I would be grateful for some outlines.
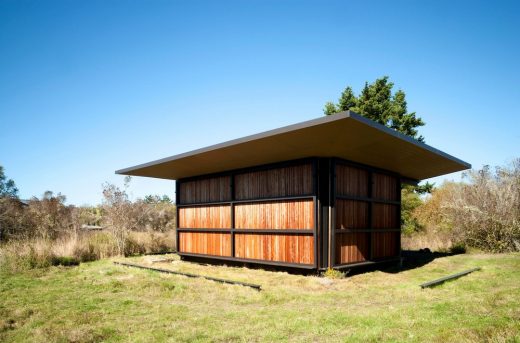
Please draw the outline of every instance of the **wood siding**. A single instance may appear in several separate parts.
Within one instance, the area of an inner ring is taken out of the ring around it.
[[[368,171],[363,169],[357,168],[350,166],[338,164],[336,167],[336,195],[341,195],[363,197],[369,197],[369,175]]]
[[[231,172],[225,176],[201,178],[187,181],[179,180],[179,199],[178,218],[179,228],[190,231],[179,231],[179,253],[186,253],[219,256],[228,256],[232,258],[296,264],[315,264],[315,245],[314,238],[316,205],[313,197],[314,186],[313,163],[306,161],[291,165],[287,164],[248,172],[241,171]],[[280,230],[280,233],[266,232],[235,232],[235,229],[268,230]],[[197,229],[229,229],[229,232],[198,232]],[[298,233],[282,231],[294,229],[303,231]],[[296,199],[288,197],[306,197]]]
[[[235,175],[234,185],[235,189],[235,200],[243,200],[282,197],[290,196],[311,195],[313,191],[313,185],[312,164],[308,163],[306,164],[265,170],[243,173]]]
[[[179,208],[178,228],[192,228],[196,229],[205,228],[231,228],[231,210],[230,205],[215,205],[211,206],[203,206],[183,207]]]
[[[369,206],[368,202],[348,200],[338,199],[336,202],[336,229],[361,229],[369,227],[369,212],[368,210]]]
[[[179,250],[182,252],[210,255],[221,256],[231,256],[231,237],[229,233],[217,233],[195,232],[179,232]]]
[[[398,181],[396,177],[379,173],[373,173],[373,198],[394,201],[398,201]]]
[[[231,200],[230,176],[223,176],[221,177],[213,177],[189,181],[181,182],[179,186],[179,200],[180,204],[227,201]]]
[[[311,198],[310,200],[292,200],[268,202],[250,203],[244,203],[236,204],[234,208],[235,212],[235,228],[244,229],[314,229],[314,203]]]
[[[343,164],[338,161],[335,172],[335,230],[334,243],[335,255],[335,264],[347,264],[397,256],[399,252],[400,232],[400,194],[399,179],[395,176],[366,168]],[[387,232],[378,232],[378,230],[395,230]]]
[[[336,246],[335,250],[337,263],[342,264],[349,263],[362,262],[370,259],[369,254],[369,237],[370,233],[341,233],[337,234],[335,242]]]
[[[374,203],[373,206],[373,225],[372,225],[374,229],[398,229],[400,226],[399,214],[398,212],[399,208],[398,205]]]
[[[398,249],[397,240],[399,232],[381,232],[377,233],[373,233],[372,243],[373,257],[375,259],[383,258],[388,257],[393,257],[398,255]]]
[[[291,263],[306,264],[314,264],[314,239],[312,235],[292,235],[254,234],[235,234],[235,253],[237,258],[241,258],[262,260]]]

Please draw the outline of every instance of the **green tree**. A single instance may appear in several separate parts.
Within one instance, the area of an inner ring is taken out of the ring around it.
[[[165,195],[162,195],[162,197],[159,195],[150,195],[152,194],[145,196],[144,201],[145,203],[150,204],[158,204],[163,203],[170,204],[173,202],[172,201],[169,196]]]
[[[18,190],[16,186],[14,181],[11,179],[7,179],[6,175],[5,175],[3,166],[0,166],[0,197],[4,197],[17,198],[18,196]]]
[[[388,76],[384,76],[375,80],[373,83],[366,82],[359,96],[357,97],[349,85],[341,94],[338,103],[328,102],[324,105],[324,115],[330,115],[344,111],[351,110],[372,120],[413,138],[420,142],[424,142],[424,137],[418,133],[418,128],[425,125],[424,121],[413,112],[408,112],[405,92],[401,90],[393,91],[394,84],[390,82]],[[402,185],[402,194],[401,219],[404,232],[409,233],[420,230],[420,226],[418,222],[412,214],[413,210],[422,204],[421,195],[432,192],[434,184],[428,183],[416,186]]]
[[[325,103],[324,114],[329,115],[344,111],[351,110],[377,122],[420,141],[424,143],[424,137],[418,134],[417,128],[425,124],[421,118],[416,116],[416,112],[408,112],[407,108],[406,95],[404,91],[398,89],[394,94],[392,91],[394,84],[390,82],[388,77],[384,76],[375,80],[373,83],[366,82],[364,87],[359,96],[356,96],[350,86],[346,87],[339,99],[337,104],[330,102]]]

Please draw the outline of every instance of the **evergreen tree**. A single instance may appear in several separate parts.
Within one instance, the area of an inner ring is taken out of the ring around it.
[[[416,139],[421,142],[424,142],[424,137],[419,135],[417,128],[424,125],[423,120],[416,116],[415,112],[408,113],[405,91],[399,90],[392,95],[394,83],[390,82],[387,76],[375,80],[371,85],[367,81],[358,98],[349,85],[342,93],[337,104],[330,102],[325,103],[324,114],[329,115],[343,111],[351,110],[364,116],[378,123],[382,124],[411,137]]]
[[[329,115],[344,111],[351,110],[372,120],[413,138],[424,143],[424,137],[418,134],[417,128],[425,124],[421,118],[417,117],[415,112],[408,113],[405,91],[399,90],[392,94],[394,84],[389,81],[389,77],[385,76],[375,80],[373,83],[366,82],[358,98],[349,85],[346,89],[342,92],[337,104],[330,102],[325,103],[324,114]],[[401,219],[404,232],[418,231],[421,227],[412,215],[413,210],[422,203],[420,195],[431,192],[435,184],[427,183],[415,186],[402,185]]]
[[[11,179],[7,179],[6,175],[5,175],[3,166],[0,166],[0,197],[4,197],[17,198],[18,194],[18,190],[16,186],[14,181]]]

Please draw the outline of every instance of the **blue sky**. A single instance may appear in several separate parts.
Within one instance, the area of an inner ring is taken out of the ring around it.
[[[101,201],[101,186],[104,181],[122,184],[122,176],[113,175],[115,170],[239,137],[321,116],[324,102],[337,99],[344,86],[352,85],[357,93],[364,83],[386,74],[407,94],[409,110],[414,111],[428,124],[420,130],[428,144],[469,162],[478,169],[484,164],[502,165],[520,155],[520,67],[520,7],[516,2],[440,1],[62,1],[2,1],[0,8],[0,163],[17,183],[22,197],[40,196],[46,190],[64,193],[72,204],[95,204]],[[130,190],[134,198],[151,193],[174,195],[174,182],[145,178],[133,178]],[[434,180],[459,179],[458,173]]]

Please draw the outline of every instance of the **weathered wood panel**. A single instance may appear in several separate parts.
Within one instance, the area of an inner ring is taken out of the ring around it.
[[[373,257],[374,259],[387,257],[391,257],[398,256],[398,238],[401,232],[374,232],[372,238],[372,243]]]
[[[249,172],[241,174],[235,175],[234,185],[235,191],[235,199],[240,200],[257,199],[262,198],[291,196],[308,195],[312,194],[313,190],[313,185],[312,164],[308,164],[292,166],[259,171]]]
[[[378,203],[374,203],[372,211],[373,211],[373,229],[396,229],[400,228],[400,219],[398,213],[398,205],[386,204]]]
[[[342,233],[336,234],[335,240],[335,244],[336,264],[341,264],[359,262],[365,261],[369,259],[369,245],[368,245],[370,233],[354,233]]]
[[[231,236],[227,233],[217,233],[195,232],[179,232],[179,252],[202,254],[220,256],[231,256]]]
[[[314,203],[312,199],[308,200],[292,200],[252,203],[244,203],[236,204],[234,208],[235,224],[235,228],[244,229],[314,229]]]
[[[210,202],[227,201],[231,200],[230,176],[223,176],[221,177],[210,177],[202,179],[190,181],[181,181],[179,187],[179,201],[181,204],[194,203]]]
[[[373,187],[372,185],[373,198],[386,200],[397,201],[398,199],[398,189],[397,185],[398,181],[396,177],[384,174],[378,173],[374,173],[373,176]]]
[[[178,228],[231,228],[231,212],[230,205],[213,205],[211,206],[203,206],[183,207],[179,209]]]
[[[237,234],[235,236],[235,254],[237,258],[244,258],[291,263],[306,264],[314,264],[314,239],[312,235],[284,235],[262,234]]]
[[[338,164],[336,167],[336,177],[335,186],[337,195],[353,196],[364,197],[369,197],[369,189],[368,185],[369,176],[369,172],[366,170],[346,165]]]
[[[369,224],[369,212],[368,210],[369,206],[368,202],[348,200],[338,199],[336,202],[336,229],[353,229],[368,228]]]

